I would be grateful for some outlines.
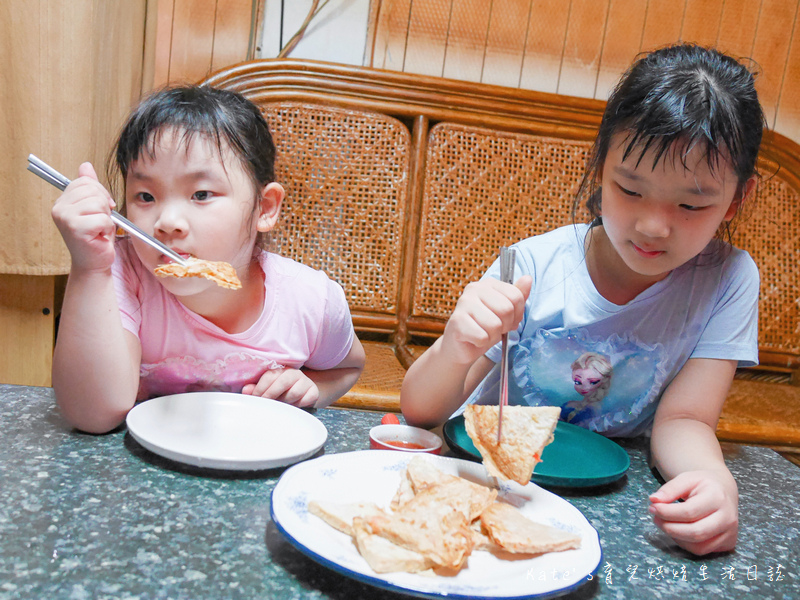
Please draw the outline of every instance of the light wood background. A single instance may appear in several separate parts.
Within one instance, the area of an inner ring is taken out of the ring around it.
[[[0,140],[0,212],[0,343],[0,382],[49,385],[53,341],[57,275],[68,271],[69,255],[50,217],[50,208],[59,192],[26,171],[28,153],[34,153],[72,178],[80,162],[87,160],[101,166],[122,116],[141,91],[142,62],[145,22],[145,0],[110,2],[102,0],[4,0],[0,5],[0,103]]]
[[[152,31],[153,42],[149,50],[152,54],[145,59],[146,84],[150,87],[159,87],[167,83],[196,82],[208,76],[211,72],[254,57],[263,13],[263,2],[259,0],[149,0],[148,6],[154,26]]]
[[[51,219],[49,211],[59,192],[26,171],[28,153],[34,153],[72,179],[81,161],[91,161],[100,172],[123,119],[144,92],[172,81],[197,81],[213,70],[247,59],[251,53],[260,2],[256,0],[3,0],[0,4],[0,65],[0,140],[0,273],[0,383],[50,385],[55,317],[70,257]]]
[[[800,143],[800,0],[373,0],[368,38],[366,64],[380,68],[605,100],[617,79],[638,53],[679,41],[712,45],[734,56],[750,58],[762,73],[756,83],[771,128]]]

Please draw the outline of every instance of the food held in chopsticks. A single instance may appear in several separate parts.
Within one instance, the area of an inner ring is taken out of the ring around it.
[[[230,289],[240,289],[242,286],[234,268],[229,263],[217,261],[210,261],[188,257],[185,266],[174,262],[160,265],[153,270],[158,277],[166,277],[170,276],[179,278],[192,277],[202,277],[213,281],[222,287]]]
[[[408,464],[399,488],[388,509],[382,509],[370,503],[337,504],[325,501],[311,501],[308,506],[309,511],[337,529],[350,535],[358,551],[376,573],[399,572],[426,572],[450,575],[468,566],[468,558],[473,552],[488,551],[501,558],[507,553],[534,555],[579,548],[581,543],[580,536],[530,520],[513,506],[497,500],[497,491],[457,476],[443,473],[424,457],[415,457]]]
[[[483,458],[483,463],[490,475],[505,480],[512,480],[524,486],[529,482],[535,466],[541,459],[541,453],[546,445],[553,441],[553,434],[560,415],[560,407],[504,406],[503,411],[502,438],[498,441],[497,436],[499,407],[494,405],[469,405],[464,412],[466,431]]]

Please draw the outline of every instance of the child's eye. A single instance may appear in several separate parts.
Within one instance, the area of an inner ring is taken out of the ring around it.
[[[211,192],[203,190],[197,191],[193,194],[193,199],[200,201],[204,201],[209,200],[212,196]]]
[[[686,204],[681,204],[680,207],[681,208],[688,211],[693,212],[701,210],[706,207]]]
[[[618,184],[618,186],[621,192],[626,195],[631,196],[638,196],[641,195],[637,192],[627,189],[622,186]]]
[[[136,199],[137,199],[141,202],[146,203],[150,203],[155,201],[155,199],[151,194],[144,192],[142,192],[135,195]]]

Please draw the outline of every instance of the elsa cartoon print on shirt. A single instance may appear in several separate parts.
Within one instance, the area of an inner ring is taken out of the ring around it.
[[[613,367],[607,356],[594,352],[585,352],[571,364],[572,376],[575,390],[582,398],[565,403],[562,408],[561,419],[566,421],[579,420],[587,415],[586,411],[593,411],[606,396],[610,388],[613,371]]]
[[[661,344],[647,345],[630,333],[599,339],[591,338],[585,330],[555,332],[540,330],[536,335],[523,340],[513,348],[513,372],[509,395],[513,402],[523,404],[561,406],[563,420],[597,431],[605,431],[623,423],[637,422],[655,412],[658,391],[666,379],[666,371],[662,364],[665,352]]]

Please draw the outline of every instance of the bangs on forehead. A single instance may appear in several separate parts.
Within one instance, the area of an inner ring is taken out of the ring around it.
[[[192,90],[176,89],[143,102],[138,111],[132,116],[127,128],[128,135],[121,139],[117,151],[117,161],[124,177],[132,162],[145,155],[150,159],[154,158],[156,148],[163,136],[170,132],[180,132],[180,141],[187,146],[199,136],[213,143],[222,157],[226,145],[230,145],[235,154],[245,152],[244,146],[231,123],[232,115],[222,106],[211,98],[196,92],[188,98],[184,97]]]
[[[188,153],[191,144],[196,141],[206,141],[217,150],[219,158],[222,159],[226,150],[233,158],[234,155],[224,138],[220,136],[218,131],[189,130],[170,125],[166,125],[158,129],[151,131],[149,137],[144,142],[135,156],[130,157],[131,162],[135,161],[144,156],[151,160],[155,160],[156,150],[165,135],[174,134],[176,145]],[[223,167],[225,160],[221,160]]]
[[[720,147],[709,140],[707,136],[696,133],[681,133],[674,135],[655,135],[642,131],[628,129],[624,143],[623,160],[634,157],[637,169],[648,152],[653,151],[653,161],[651,166],[653,170],[664,160],[676,161],[686,169],[690,168],[687,162],[689,154],[697,147],[701,148],[702,152],[712,174],[716,175],[720,169],[730,162],[728,153],[724,146]]]

